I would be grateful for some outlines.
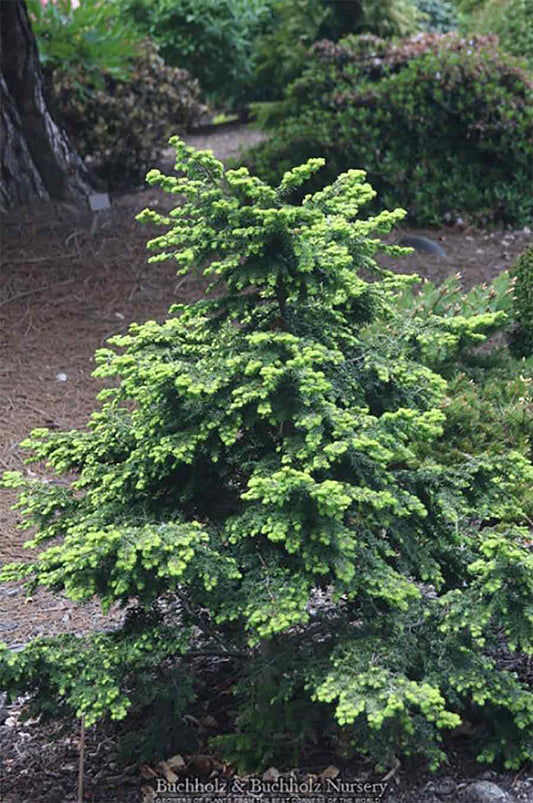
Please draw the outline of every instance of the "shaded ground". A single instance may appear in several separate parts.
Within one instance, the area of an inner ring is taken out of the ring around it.
[[[95,351],[113,334],[126,332],[130,322],[164,318],[170,303],[194,300],[203,293],[200,279],[192,277],[177,281],[171,264],[147,265],[146,240],[160,231],[136,223],[134,217],[143,207],[172,208],[172,199],[156,189],[144,190],[113,198],[112,210],[93,216],[90,212],[52,203],[13,211],[0,220],[0,469],[22,469],[24,456],[19,445],[33,427],[44,426],[62,429],[84,426],[102,384],[91,378]],[[66,790],[75,790],[77,738],[71,731],[59,742],[52,741],[53,729],[17,724],[17,706],[13,708],[7,725],[0,727],[0,755],[5,758],[2,801],[72,800]],[[416,272],[438,282],[451,273],[461,271],[465,288],[491,279],[509,266],[531,241],[531,231],[484,233],[455,226],[436,231],[407,231],[432,237],[446,250],[446,258],[417,254],[395,261],[381,257],[380,262],[405,272]],[[18,583],[0,586],[0,639],[16,649],[38,634],[81,631],[94,627],[103,627],[121,619],[121,612],[115,609],[105,618],[96,604],[78,606],[61,596],[39,591],[29,600]],[[16,529],[17,513],[9,509],[14,500],[12,493],[0,489],[0,564],[25,558],[24,535]],[[236,153],[240,144],[258,140],[261,135],[242,127],[188,138],[197,147],[212,147],[219,159]],[[92,732],[88,737],[89,770],[113,775],[113,737]],[[140,779],[120,773],[113,792],[100,786],[87,801],[141,800]],[[429,792],[403,792],[396,800],[429,800]],[[515,780],[514,792],[526,790],[527,774]],[[45,475],[44,466],[24,467],[25,472]],[[401,789],[393,785],[392,791],[399,796]],[[509,786],[514,777],[508,776],[504,784]],[[532,795],[515,799],[533,800]]]

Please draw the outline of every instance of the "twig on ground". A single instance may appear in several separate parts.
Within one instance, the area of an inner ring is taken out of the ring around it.
[[[1,302],[0,303],[0,308],[13,302],[32,295],[51,290],[53,288],[70,284],[75,281],[74,277],[70,279],[39,287],[14,295]]]

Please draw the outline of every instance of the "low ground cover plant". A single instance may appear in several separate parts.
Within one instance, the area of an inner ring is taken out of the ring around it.
[[[202,680],[191,669],[205,653],[224,671],[225,727],[213,745],[244,768],[295,765],[310,742],[355,755],[366,754],[386,765],[405,755],[424,755],[433,767],[446,758],[444,737],[465,719],[479,726],[476,746],[480,760],[515,766],[532,757],[533,691],[504,659],[512,652],[533,653],[533,564],[522,489],[533,482],[533,469],[518,440],[499,452],[477,445],[442,456],[451,365],[465,360],[487,336],[506,325],[504,309],[445,313],[427,308],[407,313],[397,302],[416,279],[379,269],[373,258],[378,249],[400,254],[399,246],[384,246],[376,235],[389,231],[405,214],[399,209],[362,220],[359,209],[375,195],[361,171],[351,170],[298,206],[285,200],[323,165],[317,158],[286,173],[277,189],[249,175],[245,168],[226,171],[210,152],[196,152],[174,138],[179,176],[152,171],[147,179],[183,201],[167,216],[146,209],[139,218],[160,224],[166,231],[149,243],[155,261],[174,259],[180,274],[200,269],[212,277],[214,293],[192,305],[172,307],[167,321],[136,324],[97,353],[97,375],[117,381],[102,393],[86,430],[66,432],[34,431],[26,446],[51,468],[47,482],[8,471],[3,484],[21,489],[18,504],[25,528],[35,527],[30,543],[41,550],[37,558],[1,568],[1,580],[25,579],[29,589],[42,585],[81,601],[92,597],[129,606],[125,624],[111,632],[34,639],[19,653],[0,648],[0,688],[30,695],[30,709],[52,714],[85,714],[88,727],[99,719],[132,717],[170,744],[142,746],[148,752],[175,748],[183,715],[193,710]]]
[[[295,161],[326,154],[329,169],[317,174],[315,188],[331,180],[336,173],[351,167],[364,167],[381,200],[389,207],[399,204],[409,211],[409,221],[430,226],[460,216],[485,226],[498,222],[515,227],[529,224],[533,210],[531,190],[531,166],[533,135],[533,80],[512,57],[500,50],[494,37],[461,38],[455,35],[427,35],[390,43],[372,36],[349,37],[336,45],[326,41],[315,44],[305,74],[288,88],[283,102],[259,110],[259,123],[271,131],[270,139],[250,151],[245,160],[253,172],[270,181],[278,181],[284,171]]]

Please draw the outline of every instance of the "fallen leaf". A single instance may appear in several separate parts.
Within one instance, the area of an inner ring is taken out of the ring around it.
[[[158,773],[153,769],[149,766],[145,764],[141,767],[140,772],[141,776],[146,779],[150,779],[158,777]]]
[[[157,769],[160,769],[163,773],[166,780],[170,783],[174,783],[178,780],[178,776],[169,765],[167,761],[160,761],[157,765]]]
[[[335,778],[340,774],[340,770],[333,765],[331,765],[326,768],[320,773],[319,777],[325,779],[329,778],[331,779]]]
[[[201,775],[210,775],[213,769],[220,768],[221,765],[210,756],[201,754],[198,754],[190,757],[190,765]]]
[[[165,761],[172,769],[182,769],[186,767],[186,763],[184,759],[180,754],[176,754]]]

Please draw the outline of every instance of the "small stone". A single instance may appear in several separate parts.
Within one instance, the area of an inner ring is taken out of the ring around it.
[[[494,770],[488,769],[486,769],[479,775],[478,780],[490,781],[495,779],[497,778],[497,774]]]
[[[59,382],[65,382],[67,381],[67,377],[66,373],[62,372],[61,372],[56,375],[56,381]]]
[[[445,777],[436,783],[435,788],[435,793],[440,797],[444,797],[448,796],[452,794],[456,791],[457,785],[456,781],[450,777]]]
[[[278,769],[274,767],[270,767],[263,773],[262,780],[265,782],[274,782],[278,780],[280,773]]]
[[[482,780],[472,783],[466,788],[463,800],[469,803],[512,803],[511,797],[497,785],[489,781]]]

